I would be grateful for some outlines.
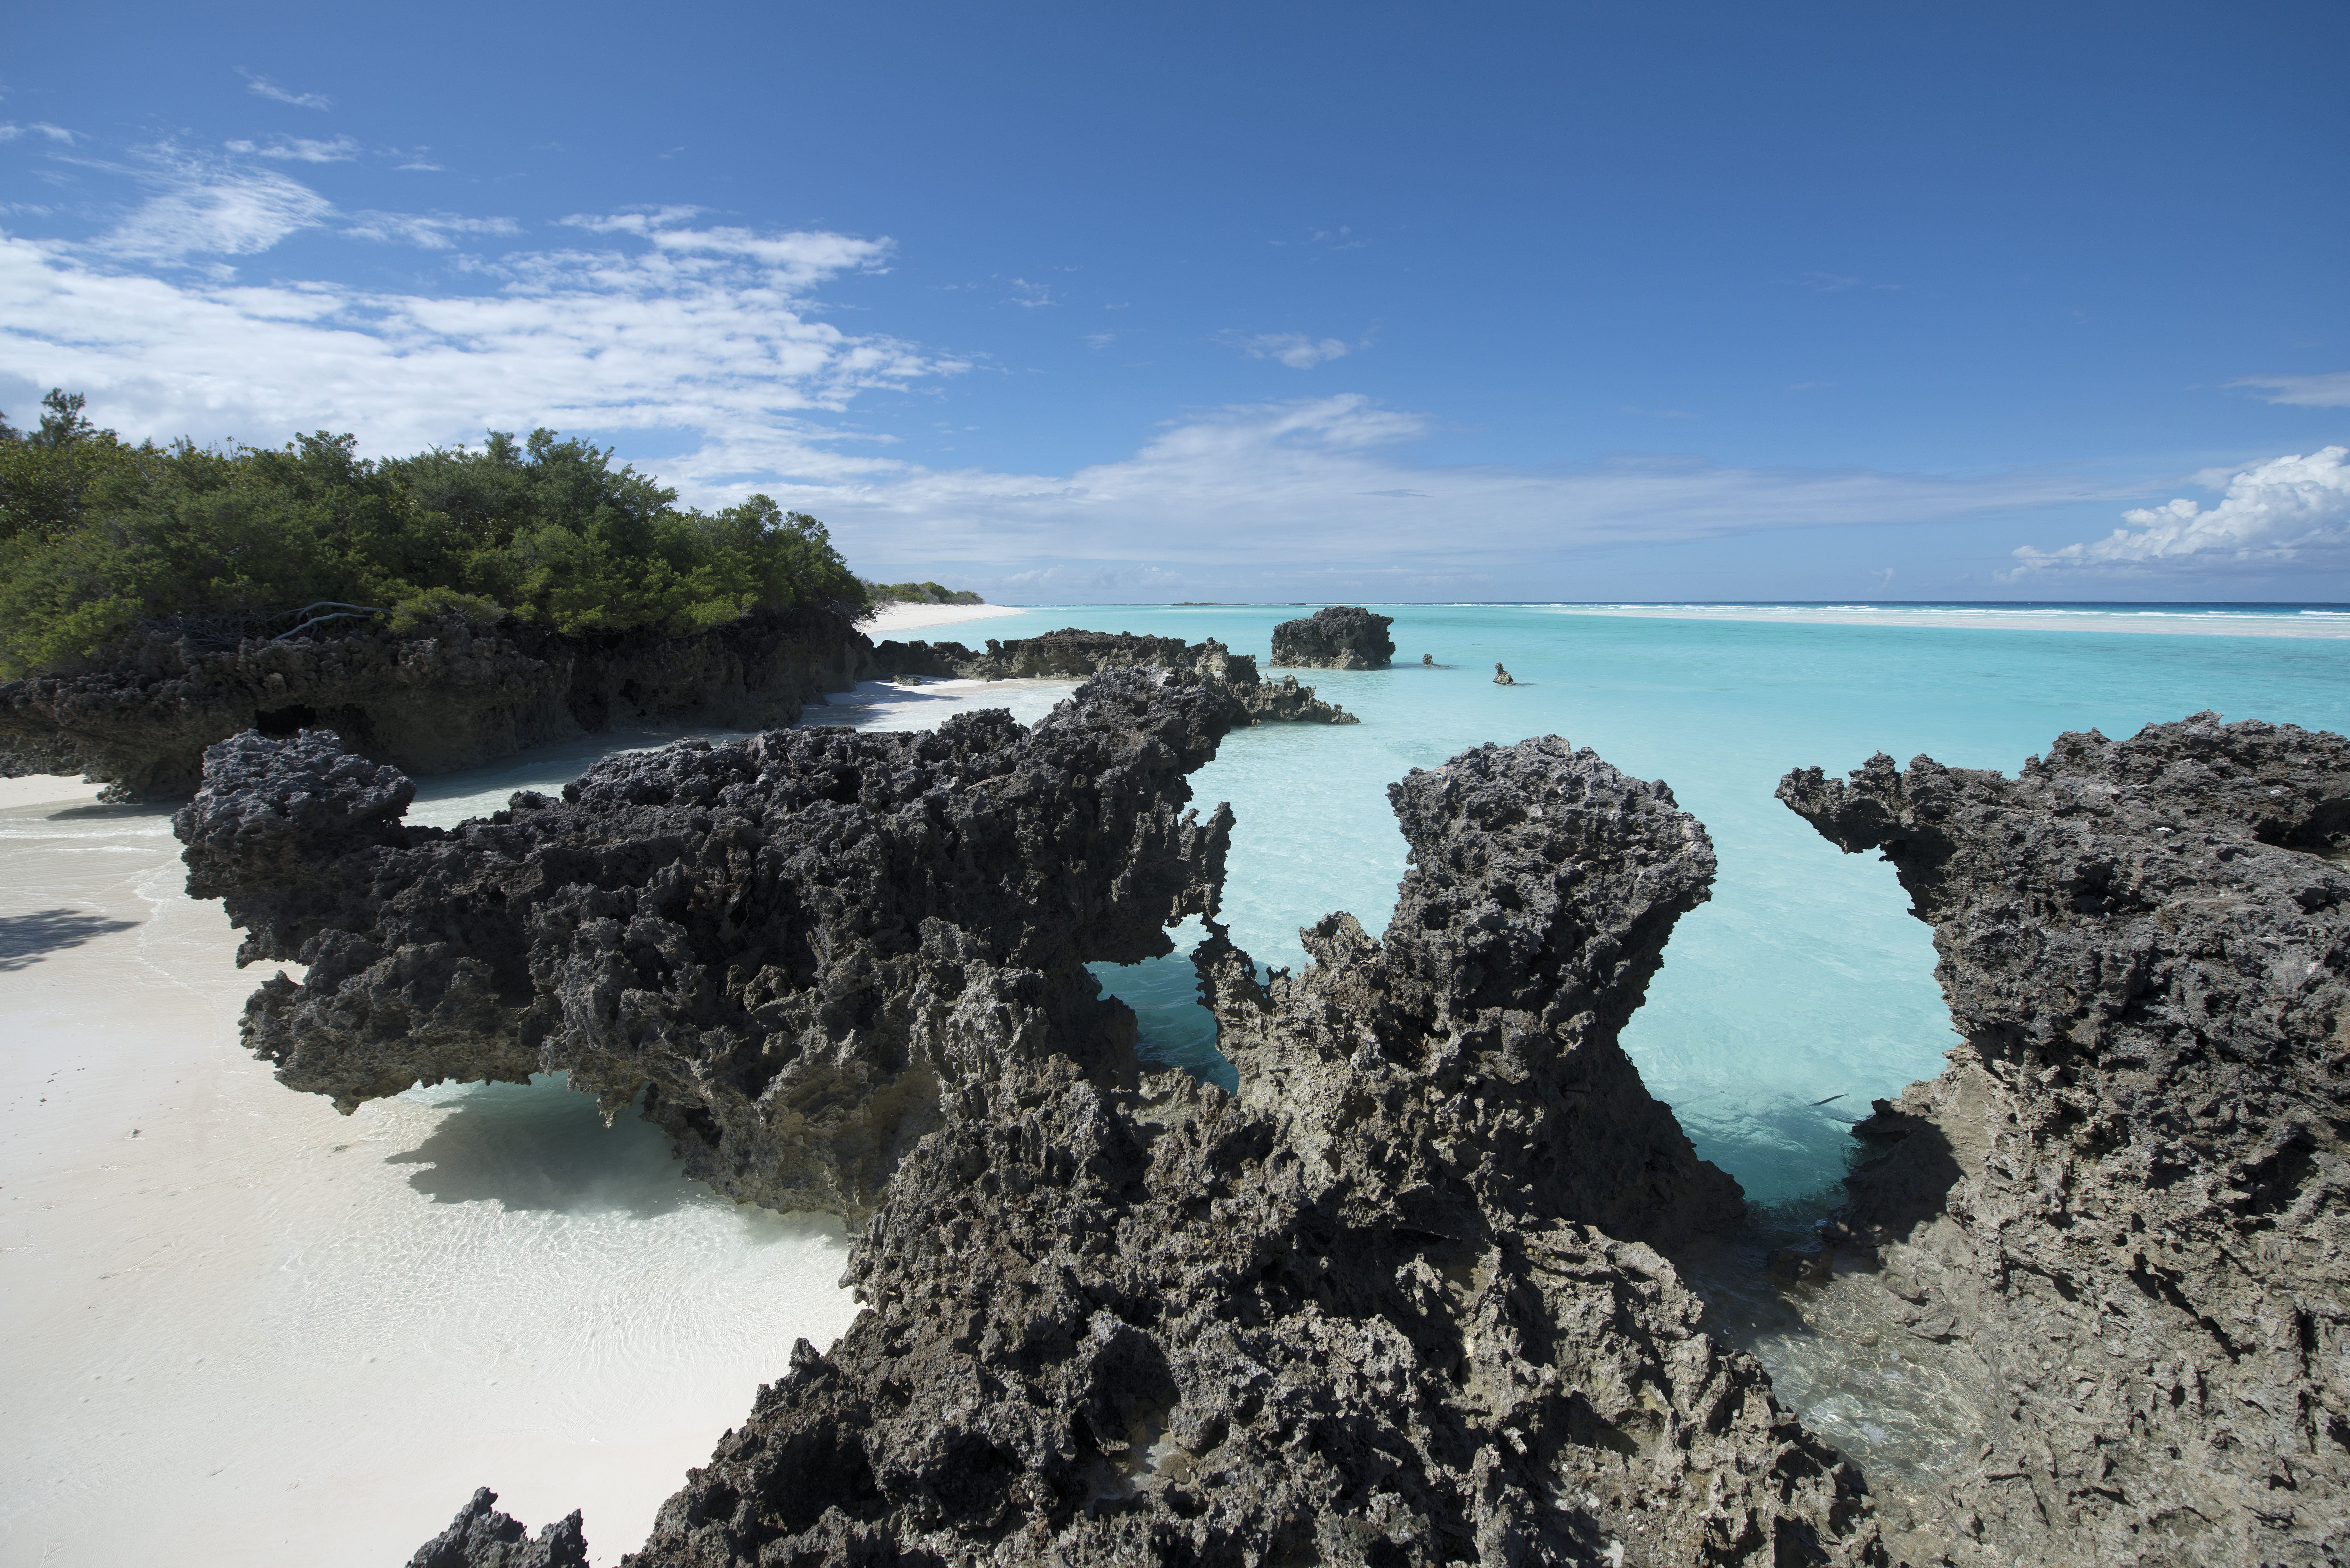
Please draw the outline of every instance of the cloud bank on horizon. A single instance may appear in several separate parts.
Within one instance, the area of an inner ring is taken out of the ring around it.
[[[86,391],[106,421],[134,435],[271,442],[311,428],[350,430],[373,452],[400,452],[543,424],[613,441],[697,502],[725,502],[756,489],[827,518],[865,570],[921,569],[1015,597],[1141,597],[1193,590],[1290,595],[1326,587],[1392,598],[1563,596],[1574,561],[1592,554],[1817,530],[2005,518],[2144,497],[2147,481],[2035,470],[1969,476],[1639,455],[1571,467],[1415,462],[1410,451],[1440,420],[1347,390],[1174,411],[1127,455],[1055,473],[941,467],[890,455],[895,440],[843,417],[871,393],[926,395],[974,371],[972,357],[838,324],[820,291],[841,277],[890,267],[889,239],[710,223],[692,206],[573,214],[540,234],[504,216],[341,209],[287,168],[345,161],[364,151],[350,137],[225,140],[217,153],[163,143],[83,164],[139,193],[81,241],[0,231],[0,377]],[[2350,566],[2350,472],[2338,445],[2199,478],[2225,494],[2208,511],[2187,500],[2127,510],[2110,536],[2052,548],[2017,546],[2004,583],[2106,581],[2118,589],[2308,563]],[[290,275],[255,278],[255,264],[297,234],[406,248],[440,263],[439,287],[398,289]],[[1367,345],[1291,332],[1223,335],[1250,357],[1311,372]],[[2348,373],[2241,380],[2277,403],[2350,407]],[[251,78],[254,95],[322,111],[331,101]],[[68,150],[87,140],[54,126],[10,127]]]

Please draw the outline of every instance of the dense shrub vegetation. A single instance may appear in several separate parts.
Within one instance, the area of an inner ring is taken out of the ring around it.
[[[538,430],[523,441],[494,432],[484,444],[377,461],[358,456],[353,437],[315,433],[278,449],[132,445],[84,418],[80,396],[51,391],[36,430],[18,431],[0,417],[0,676],[15,676],[89,657],[143,624],[192,620],[283,632],[297,623],[290,613],[325,600],[367,608],[403,629],[436,617],[460,614],[484,625],[509,617],[576,635],[647,628],[682,633],[725,623],[756,608],[826,605],[862,614],[870,602],[816,520],[759,495],[714,514],[677,507],[674,493],[590,444]]]
[[[975,591],[948,589],[934,582],[882,584],[868,581],[862,583],[871,599],[877,603],[894,602],[922,604],[981,604],[986,601]]]

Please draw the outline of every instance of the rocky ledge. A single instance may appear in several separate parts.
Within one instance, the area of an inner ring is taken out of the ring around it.
[[[1295,666],[1359,670],[1388,668],[1396,648],[1387,632],[1394,618],[1374,614],[1364,607],[1338,606],[1317,609],[1313,616],[1279,624],[1273,632],[1271,662],[1274,667]]]
[[[1336,705],[1317,700],[1314,687],[1301,686],[1294,676],[1269,682],[1260,676],[1253,656],[1234,654],[1216,639],[1191,645],[1178,639],[1102,632],[1069,628],[1026,639],[988,639],[983,654],[957,642],[883,642],[875,650],[876,662],[891,672],[989,680],[1007,679],[1084,679],[1109,669],[1159,668],[1183,680],[1211,685],[1238,702],[1250,722],[1356,723],[1359,721]]]
[[[1943,1075],[1885,1103],[1856,1131],[1873,1153],[1853,1175],[1838,1235],[1851,1264],[1822,1289],[1876,1293],[1950,1386],[1972,1390],[1948,1415],[1971,1430],[1964,1463],[1925,1490],[1893,1548],[1917,1563],[2315,1564],[2350,1558],[2350,741],[2205,713],[2120,741],[2069,732],[2014,776],[1876,756],[1844,782],[1805,769],[1782,782],[1779,797],[1846,852],[1881,848],[1936,935],[1937,972],[1962,1041]]]
[[[310,726],[332,731],[348,749],[416,774],[473,768],[525,747],[639,721],[752,730],[797,722],[804,704],[877,675],[870,644],[846,616],[811,609],[760,612],[695,636],[563,637],[516,625],[484,631],[455,618],[404,637],[387,630],[211,646],[156,630],[130,639],[91,672],[0,683],[0,774],[76,771],[109,784],[110,798],[186,795],[198,784],[205,747],[250,728],[282,736]]]

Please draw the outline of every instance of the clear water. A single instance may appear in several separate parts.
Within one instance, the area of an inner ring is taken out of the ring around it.
[[[1389,915],[1405,854],[1384,794],[1389,781],[1478,744],[1559,732],[1638,775],[1664,779],[1711,833],[1721,864],[1713,900],[1685,919],[1626,1044],[1653,1092],[1674,1106],[1701,1153],[1734,1174],[1760,1203],[1813,1195],[1841,1177],[1849,1126],[1877,1097],[1936,1072],[1953,1037],[1933,976],[1929,929],[1913,919],[1891,871],[1873,857],[1844,857],[1772,798],[1778,778],[1796,765],[1850,770],[1874,752],[2011,771],[2065,730],[2095,727],[2116,736],[2199,710],[2350,730],[2350,639],[1960,628],[1938,625],[1931,608],[1899,606],[1905,625],[1852,625],[1809,618],[1737,620],[1601,614],[1593,607],[1388,605],[1399,663],[1390,670],[1302,675],[1363,720],[1357,727],[1265,726],[1236,733],[1193,782],[1201,806],[1230,800],[1237,816],[1224,910],[1237,941],[1267,964],[1302,964],[1296,928],[1344,908],[1378,931]],[[1065,626],[1222,640],[1264,658],[1274,624],[1306,612],[1303,607],[1069,607],[936,630],[941,639],[1015,638]],[[1162,1058],[1216,1072],[1211,1029],[1182,956],[1102,974],[1141,1013],[1147,1046]],[[2013,628],[2045,611],[2084,620],[2323,622],[2341,607],[2007,607]],[[1520,684],[1492,684],[1498,659]]]

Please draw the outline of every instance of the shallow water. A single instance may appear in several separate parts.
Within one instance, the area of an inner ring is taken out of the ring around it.
[[[53,802],[0,810],[0,1277],[12,1330],[0,1345],[0,1558],[9,1562],[378,1563],[400,1560],[484,1481],[535,1524],[583,1503],[599,1563],[640,1542],[653,1509],[785,1363],[795,1336],[828,1343],[848,1321],[838,1226],[739,1210],[679,1177],[658,1132],[628,1116],[610,1128],[558,1083],[416,1090],[342,1118],[237,1052],[234,1018],[259,972],[235,971],[219,908],[187,901],[162,813]],[[1404,865],[1385,785],[1471,745],[1555,732],[1674,790],[1711,829],[1722,865],[1714,900],[1684,920],[1626,1046],[1699,1145],[1788,1225],[1818,1210],[1869,1100],[1937,1071],[1950,1037],[1929,940],[1886,866],[1838,854],[1770,796],[1790,766],[1855,767],[1876,749],[2009,771],[2065,728],[2122,732],[2201,709],[2350,730],[2350,640],[1838,624],[1800,618],[1729,622],[1518,607],[1393,607],[1401,666],[1305,676],[1363,723],[1238,732],[1193,782],[1201,809],[1229,799],[1238,815],[1224,913],[1238,941],[1264,963],[1302,963],[1295,928],[1340,908],[1381,929]],[[1762,1355],[1790,1401],[1866,1462],[1930,1473],[1945,1449],[1934,1370],[1856,1343],[1869,1326],[1752,1283],[1769,1225],[1690,1265],[1725,1331]],[[1261,656],[1291,606],[1056,609],[938,630],[941,638],[1022,637],[1066,625],[1220,639]],[[1070,688],[1026,681],[868,683],[808,721],[918,729],[955,711],[998,705],[1033,721]],[[411,820],[444,825],[500,806],[515,788],[554,789],[613,746],[658,743],[675,732],[610,737],[421,784]],[[1187,961],[1174,957],[1101,973],[1139,1012],[1148,1052],[1223,1075]],[[1499,659],[1522,684],[1491,683]]]

